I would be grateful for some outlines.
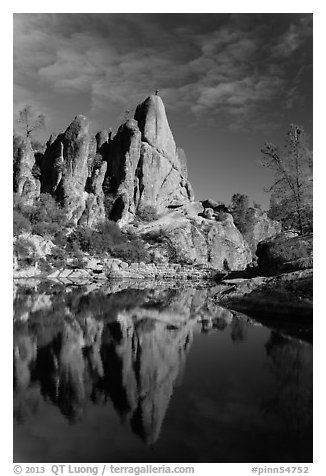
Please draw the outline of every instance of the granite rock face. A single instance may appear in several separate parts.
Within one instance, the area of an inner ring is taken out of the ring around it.
[[[104,193],[102,188],[107,168],[107,161],[102,161],[101,155],[99,159],[92,168],[90,175],[87,179],[86,186],[86,192],[87,194],[85,204],[85,208],[83,213],[79,220],[79,224],[85,225],[92,227],[98,223],[105,221]]]
[[[92,226],[105,219],[104,196],[102,186],[107,168],[107,164],[99,150],[99,145],[102,150],[105,143],[105,133],[101,134],[97,139],[89,134],[89,122],[85,116],[78,115],[65,131],[55,139],[51,138],[48,142],[42,163],[42,172],[41,179],[42,185],[41,192],[52,194],[65,208],[69,219],[75,224],[81,224]]]
[[[312,268],[313,264],[313,235],[311,234],[303,236],[299,236],[296,232],[287,231],[262,241],[258,244],[257,249],[258,263],[262,268],[266,268],[280,270],[290,270]]]
[[[281,223],[275,220],[268,218],[267,213],[260,210],[256,208],[249,208],[248,213],[247,229],[243,234],[251,249],[252,253],[255,253],[258,243],[266,239],[276,235],[282,231],[282,227]]]
[[[109,216],[123,225],[131,221],[135,215],[140,214],[149,210],[159,213],[165,213],[169,207],[177,207],[193,200],[194,196],[190,184],[187,179],[186,159],[184,153],[178,152],[168,122],[162,100],[159,96],[151,96],[136,108],[135,119],[130,119],[120,127],[110,146],[108,157],[108,167],[106,180],[109,184],[108,189],[108,195],[112,197],[112,205]]]
[[[17,156],[15,161],[14,182],[14,191],[22,198],[25,203],[30,205],[40,195],[40,181],[34,177],[32,171],[35,164],[35,158],[33,149],[30,140],[28,139],[22,139],[17,150]]]
[[[176,146],[168,121],[162,99],[157,95],[152,95],[137,107],[134,118],[128,120],[120,126],[115,136],[105,130],[93,135],[89,133],[89,124],[87,118],[81,115],[77,116],[64,132],[50,139],[40,165],[41,171],[41,193],[49,193],[65,208],[68,220],[74,225],[78,224],[93,227],[107,218],[117,222],[123,230],[138,235],[149,235],[148,246],[153,255],[154,261],[198,265],[222,271],[241,270],[247,266],[252,258],[250,249],[233,222],[232,216],[215,204],[209,208],[202,202],[195,202],[193,192],[187,177],[187,161],[184,151]],[[260,226],[252,232],[255,240],[265,237]],[[24,156],[27,169],[31,171],[32,157],[26,152]],[[18,179],[20,191],[25,186]]]
[[[110,145],[108,156],[108,166],[106,176],[106,193],[111,199],[112,204],[109,213],[109,218],[122,223],[128,222],[135,212],[136,205],[139,195],[139,181],[136,174],[136,170],[140,159],[141,135],[135,120],[131,119],[124,124],[120,126],[116,135]]]
[[[213,268],[218,271],[243,270],[251,262],[252,256],[249,246],[235,226],[231,214],[224,213],[218,221],[200,217],[196,212],[203,209],[200,203],[194,202],[191,207],[189,205],[177,211],[171,212],[154,222],[133,228],[127,227],[128,231],[145,237],[148,242],[153,244],[148,250],[153,252],[155,256],[155,262],[176,262],[191,265],[198,265]]]
[[[85,209],[85,204],[87,196],[85,190],[85,186],[88,173],[88,161],[90,141],[88,119],[84,116],[80,115],[75,117],[74,121],[70,124],[64,133],[59,135],[48,147],[44,155],[42,166],[42,176],[41,180],[43,193],[51,193],[67,210],[68,218],[77,224]]]
[[[175,166],[175,168],[180,169],[180,163],[177,159],[176,152],[176,145],[171,131],[168,122],[163,102],[160,97],[156,95],[152,95],[145,100],[142,104],[138,105],[134,116],[142,135],[142,141],[147,143],[152,147],[157,150],[157,152],[167,158],[170,163]]]

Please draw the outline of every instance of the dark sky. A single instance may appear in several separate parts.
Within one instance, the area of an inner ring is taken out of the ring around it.
[[[283,14],[14,14],[14,113],[28,103],[46,116],[46,135],[64,130],[76,114],[85,114],[90,119],[93,132],[110,127],[115,131],[124,118],[125,111],[130,110],[132,115],[137,104],[158,89],[165,104],[170,125],[178,146],[184,148],[188,159],[189,176],[197,199],[211,198],[229,203],[234,192],[246,193],[252,199],[267,207],[269,198],[263,189],[269,186],[273,177],[259,163],[261,147],[266,140],[282,145],[289,122],[303,125],[312,142],[312,14]]]

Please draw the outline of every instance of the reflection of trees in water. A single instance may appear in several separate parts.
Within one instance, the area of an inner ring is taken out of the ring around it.
[[[312,407],[313,396],[312,377],[312,346],[284,337],[272,331],[270,337],[265,346],[267,354],[270,358],[271,369],[276,381],[276,386],[273,393],[265,404],[265,409],[267,413],[272,412],[278,412],[284,425],[283,432],[288,435],[289,445],[293,438],[298,439],[306,442],[309,447],[312,445]]]
[[[243,319],[237,317],[232,320],[231,327],[231,338],[233,343],[239,343],[247,340],[249,325],[247,321]]]

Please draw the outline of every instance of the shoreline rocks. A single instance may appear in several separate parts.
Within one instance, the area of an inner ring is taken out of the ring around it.
[[[253,316],[259,315],[274,319],[283,319],[287,316],[295,314],[297,319],[312,319],[313,303],[313,269],[306,269],[281,274],[274,276],[259,276],[254,278],[244,279],[226,279],[220,283],[227,285],[228,289],[223,291],[216,296],[217,301],[222,304]]]
[[[16,263],[14,271],[14,278],[25,278],[32,277],[65,279],[74,280],[114,280],[131,280],[144,279],[157,282],[164,281],[191,281],[214,280],[217,274],[216,270],[210,268],[198,267],[176,264],[156,264],[152,263],[146,264],[142,262],[131,263],[129,264],[119,259],[109,258],[95,264],[94,259],[89,261],[85,266],[85,268],[67,267],[59,269],[53,269],[49,272],[43,272],[36,265],[20,270]]]
[[[258,264],[262,269],[267,268],[277,271],[291,271],[299,269],[308,269],[313,267],[313,234],[309,234],[304,236],[299,236],[297,232],[287,231],[264,240],[259,243],[257,247]]]

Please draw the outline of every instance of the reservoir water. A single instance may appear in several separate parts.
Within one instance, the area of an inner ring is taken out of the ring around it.
[[[310,339],[265,326],[250,317],[220,306],[214,299],[214,288],[200,288],[189,287],[141,289],[124,288],[123,283],[108,284],[98,289],[95,285],[73,286],[61,283],[39,282],[26,282],[15,286],[14,305],[14,461],[35,463],[148,462],[312,462],[312,344]]]

